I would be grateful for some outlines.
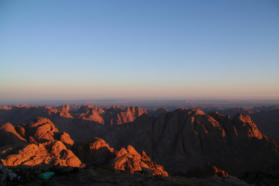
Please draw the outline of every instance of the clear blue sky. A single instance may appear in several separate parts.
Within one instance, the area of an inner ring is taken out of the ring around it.
[[[0,5],[0,101],[17,100],[85,99],[124,98],[155,98],[182,99],[186,98],[223,99],[279,99],[279,0],[214,0],[210,1],[170,0],[126,0],[75,1],[65,0],[54,1],[22,0],[1,0]]]

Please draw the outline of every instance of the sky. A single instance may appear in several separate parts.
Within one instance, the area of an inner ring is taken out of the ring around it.
[[[25,102],[37,100],[117,99],[251,99],[262,100],[279,99],[279,0],[214,0],[210,1],[172,0],[84,0],[80,1],[62,0],[57,1],[51,0],[46,1],[30,0],[26,1],[18,0],[0,0],[0,102]]]

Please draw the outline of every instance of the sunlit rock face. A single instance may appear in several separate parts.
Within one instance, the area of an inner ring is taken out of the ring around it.
[[[95,122],[100,124],[104,124],[104,120],[103,115],[105,111],[101,108],[95,106],[89,105],[85,105],[81,107],[78,112],[77,117],[81,119]]]
[[[114,169],[117,170],[126,171],[130,173],[130,174],[134,174],[136,172],[142,172],[153,175],[154,176],[168,176],[168,173],[164,170],[163,166],[155,163],[151,161],[150,157],[143,151],[141,155],[136,151],[134,147],[128,144],[127,148],[122,148],[114,154],[116,155],[113,165]]]
[[[79,159],[71,150],[66,147],[66,145],[72,146],[74,142],[68,133],[60,133],[53,123],[49,119],[40,117],[35,120],[28,125],[22,126],[17,126],[15,130],[13,125],[9,123],[2,125],[0,129],[1,130],[7,133],[11,133],[15,137],[24,142],[20,144],[10,146],[7,150],[3,150],[1,153],[1,161],[4,166],[8,166],[12,167],[17,166],[34,166],[45,165],[49,166],[72,167],[82,167],[83,165]],[[19,131],[17,133],[16,129]]]
[[[60,141],[61,141],[65,144],[72,146],[74,145],[74,141],[71,137],[67,132],[63,132],[60,136]]]
[[[70,108],[69,104],[65,105],[62,105],[62,106],[58,108],[59,116],[65,118],[72,118],[74,117],[70,114],[69,110],[70,112]]]
[[[35,121],[29,125],[27,129],[29,134],[29,138],[34,137],[35,140],[39,142],[49,141],[53,141],[54,139],[54,133],[58,133],[58,130],[55,126],[50,120],[46,118],[40,118],[42,117],[38,118]]]
[[[127,172],[131,174],[138,172],[141,174],[146,174],[160,176],[168,176],[168,173],[165,171],[163,166],[153,162],[149,156],[143,151],[140,155],[137,151],[133,146],[129,145],[125,148],[120,148],[120,150],[116,150],[109,145],[105,140],[96,137],[93,142],[89,143],[89,152],[86,154],[89,156],[84,156],[88,163],[87,165],[94,164],[100,166],[105,166],[111,168],[115,170]]]
[[[108,151],[113,153],[114,151],[114,149],[109,146],[106,141],[100,138],[96,137],[95,138],[93,142],[89,144],[89,149],[92,151],[97,151],[103,149],[107,149]]]
[[[8,135],[16,137],[18,140],[25,141],[26,143],[26,139],[24,137],[24,129],[21,129],[19,128],[20,131],[18,132],[14,126],[10,123],[6,123],[0,126],[0,130],[2,133],[6,133]]]
[[[263,134],[260,131],[257,126],[252,120],[250,116],[243,114],[239,114],[235,116],[235,123],[236,131],[238,135],[248,137],[246,136],[253,138],[261,139],[263,138]]]
[[[66,167],[81,167],[82,165],[81,161],[79,159],[71,150],[67,149],[65,145],[60,141],[53,141],[55,142],[51,142],[42,144],[30,144],[21,149],[18,149],[17,153],[13,154],[7,155],[7,157],[1,160],[4,166],[29,166],[48,165]]]
[[[98,165],[102,166],[103,165],[107,165],[109,168],[114,155],[114,149],[110,147],[108,143],[104,140],[101,138],[95,137],[93,141],[94,142],[89,143],[88,147],[89,147],[88,157],[87,155],[86,158],[86,162],[88,162],[88,164],[93,164],[98,166]]]
[[[51,149],[51,153],[54,157],[54,165],[56,166],[58,165],[64,167],[81,167],[82,165],[81,161],[79,159],[71,150],[67,149],[67,148],[61,141],[57,141],[52,145]]]
[[[107,114],[105,117],[108,121],[110,125],[119,125],[125,123],[127,123],[135,121],[135,119],[141,116],[146,113],[147,113],[147,111],[139,107],[132,106],[130,107],[122,108],[124,107],[115,108],[111,108],[107,110],[106,109]]]

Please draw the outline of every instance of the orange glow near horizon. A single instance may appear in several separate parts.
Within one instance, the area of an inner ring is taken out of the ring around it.
[[[68,86],[70,85],[63,86],[41,85],[30,86],[26,85],[5,87],[1,88],[0,93],[0,100],[64,100],[87,99],[109,99],[113,98],[118,99],[118,98],[129,99],[206,99],[253,99],[258,100],[279,99],[279,86],[263,86],[260,88],[256,85],[226,85],[221,87],[216,85],[207,85],[209,86],[195,85],[182,86],[176,85],[145,85],[135,85],[123,84],[121,85],[106,86],[104,85],[90,86],[76,85]]]

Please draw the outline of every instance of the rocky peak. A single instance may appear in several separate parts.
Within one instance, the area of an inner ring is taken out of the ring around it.
[[[111,152],[114,152],[114,149],[110,147],[106,141],[101,138],[95,137],[94,141],[93,142],[89,144],[89,149],[93,151],[99,150],[103,148],[104,148]]]
[[[86,120],[92,121],[95,122],[102,124],[104,124],[104,120],[102,116],[100,115],[103,113],[102,110],[99,110],[92,107],[93,108],[88,108],[83,112],[79,114],[79,118]]]
[[[9,123],[6,123],[0,126],[0,130],[2,130],[4,132],[9,133],[15,136],[19,139],[23,141],[26,141],[26,139],[19,134],[16,130],[15,128],[12,124],[8,122]]]
[[[200,116],[205,115],[206,115],[205,112],[201,111],[203,110],[197,109],[188,109],[190,110],[186,110],[188,111],[188,115],[192,115],[195,116],[202,115]]]
[[[74,117],[70,114],[69,110],[70,112],[70,108],[69,104],[65,104],[67,105],[62,105],[59,109],[59,116],[61,117],[68,118],[72,118]]]
[[[29,125],[29,131],[28,129],[29,135],[29,136],[34,137],[36,141],[40,142],[47,141],[53,141],[54,139],[54,133],[58,133],[59,132],[57,128],[55,126],[48,118],[44,118],[40,117],[33,122]]]
[[[246,114],[238,114],[233,118],[234,120],[235,125],[239,135],[242,135],[247,136],[253,138],[261,139],[263,138],[263,134],[260,131],[257,126],[252,120],[250,116]]]
[[[79,159],[71,150],[67,148],[66,144],[70,146],[74,144],[74,142],[71,138],[69,134],[65,132],[58,136],[58,130],[55,126],[49,119],[45,118],[39,117],[24,128],[24,126],[19,126],[17,127],[21,134],[25,134],[28,140],[25,140],[15,129],[12,124],[8,123],[0,127],[6,132],[10,132],[14,134],[13,135],[21,137],[24,140],[30,143],[19,144],[15,146],[11,147],[11,149],[2,151],[1,156],[1,160],[4,166],[37,166],[46,165],[52,167],[52,166],[69,167],[82,167],[83,165]],[[56,138],[60,136],[60,139]]]
[[[49,115],[53,114],[57,114],[58,113],[58,109],[54,107],[48,105],[44,107],[48,112]]]
[[[163,166],[162,166],[151,161],[150,157],[143,151],[142,154],[138,153],[134,147],[130,145],[128,145],[126,149],[122,148],[114,154],[116,155],[113,165],[114,169],[117,170],[126,171],[130,173],[130,174],[134,174],[136,172],[143,172],[143,174],[148,174],[160,176],[168,176],[168,173],[164,170]]]
[[[240,120],[241,122],[246,123],[253,123],[253,122],[250,116],[246,114],[241,113],[237,115],[236,114],[236,118]]]
[[[71,137],[67,132],[63,132],[60,136],[60,141],[61,141],[65,144],[72,146],[74,145],[74,141]]]
[[[92,143],[89,143],[89,151],[87,154],[83,154],[83,152],[82,153],[84,157],[84,161],[89,165],[91,164],[98,165],[108,165],[113,158],[114,156],[114,149],[110,147],[108,143],[104,140],[101,138],[95,137]],[[81,151],[87,151],[86,149],[85,149]]]

